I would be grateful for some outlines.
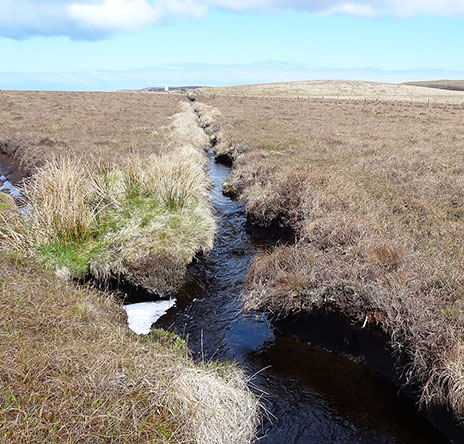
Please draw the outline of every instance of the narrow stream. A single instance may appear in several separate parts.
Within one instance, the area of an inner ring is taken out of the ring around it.
[[[130,320],[141,323],[132,327],[142,333],[146,333],[154,319],[159,318],[155,325],[175,332],[186,339],[196,358],[201,360],[234,361],[250,376],[252,389],[260,396],[269,413],[263,419],[259,432],[260,442],[269,444],[358,443],[402,443],[406,444],[445,443],[450,442],[419,414],[415,405],[408,400],[397,396],[397,389],[388,381],[374,376],[362,366],[345,357],[279,334],[263,314],[243,313],[239,296],[249,268],[254,257],[261,249],[272,247],[267,241],[251,235],[243,206],[222,195],[222,182],[229,176],[230,168],[214,162],[214,155],[210,153],[210,173],[215,186],[211,200],[219,221],[219,228],[214,248],[207,256],[198,258],[188,271],[188,283],[178,296],[177,301],[127,305],[126,309]],[[19,180],[18,166],[8,158],[0,156],[0,186],[14,194],[15,188],[11,184]]]
[[[449,441],[417,412],[416,406],[407,399],[398,397],[396,388],[389,381],[373,376],[363,366],[344,357],[281,335],[272,327],[265,316],[242,312],[239,295],[253,258],[266,244],[261,240],[253,238],[247,230],[247,222],[243,206],[223,196],[221,183],[229,176],[230,168],[216,163],[210,153],[210,170],[215,186],[212,196],[212,203],[219,219],[219,229],[214,248],[210,254],[197,260],[189,272],[190,285],[179,295],[176,306],[170,309],[155,325],[175,332],[187,339],[189,347],[198,359],[233,360],[252,378],[252,388],[263,396],[263,401],[270,413],[263,421],[260,431],[260,442],[269,444],[354,443],[445,443]]]

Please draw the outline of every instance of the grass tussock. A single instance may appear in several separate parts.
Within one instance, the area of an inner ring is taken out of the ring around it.
[[[51,268],[58,269],[61,275],[82,276],[89,272],[100,280],[123,277],[136,285],[141,285],[151,292],[166,296],[174,293],[181,284],[186,267],[198,252],[205,252],[212,248],[216,226],[209,204],[209,180],[206,168],[207,161],[204,151],[205,135],[182,145],[185,131],[189,131],[194,122],[198,126],[196,115],[185,106],[172,120],[170,144],[157,154],[146,157],[134,154],[119,165],[101,163],[96,166],[72,157],[55,158],[45,163],[26,183],[23,192],[31,207],[26,215],[5,213],[1,218],[0,233],[6,245],[37,258]]]
[[[253,441],[258,423],[256,414],[257,400],[248,393],[248,389],[243,374],[234,367],[228,366],[218,367],[211,365],[204,368],[189,368],[174,378],[173,386],[175,398],[172,402],[179,406],[180,410],[186,412],[186,420],[189,427],[195,431],[193,442],[200,444],[218,443],[223,444],[248,444]],[[226,377],[220,380],[217,376],[218,372]],[[216,394],[212,399],[211,393]]]
[[[27,229],[31,231],[32,243],[43,245],[56,240],[66,242],[78,241],[87,237],[95,220],[96,215],[100,209],[97,190],[90,184],[91,178],[87,168],[82,161],[69,158],[64,158],[60,160],[53,158],[37,171],[33,179],[27,182],[24,191],[27,201],[32,204],[26,219],[29,225]]]
[[[458,418],[464,418],[464,362],[463,358],[464,326],[464,250],[462,240],[464,236],[464,180],[462,138],[458,130],[463,124],[463,114],[459,110],[387,103],[305,102],[279,99],[223,98],[209,101],[222,112],[222,129],[226,138],[248,148],[237,154],[232,175],[226,186],[246,205],[248,213],[265,226],[277,221],[293,228],[298,238],[295,245],[282,246],[256,259],[249,274],[245,295],[247,307],[285,317],[287,313],[324,307],[339,310],[360,325],[378,324],[387,334],[395,351],[408,365],[401,369],[407,381],[420,384],[423,404],[448,406]]]
[[[4,252],[0,259],[0,443],[74,443],[81,442],[104,443],[151,443],[178,444],[197,443],[244,444],[252,441],[256,424],[257,401],[247,389],[243,374],[233,366],[196,366],[189,357],[186,344],[172,334],[157,330],[144,337],[135,336],[125,327],[124,311],[108,296],[70,285],[16,253]]]

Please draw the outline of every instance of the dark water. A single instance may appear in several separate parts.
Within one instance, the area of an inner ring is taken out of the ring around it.
[[[264,418],[260,433],[260,442],[268,444],[355,443],[444,443],[449,441],[425,420],[410,401],[397,396],[397,389],[389,382],[373,376],[363,366],[344,357],[281,335],[272,327],[264,315],[242,313],[239,295],[252,259],[266,243],[255,239],[248,233],[244,207],[222,195],[221,185],[230,172],[228,167],[215,163],[211,154],[210,170],[215,185],[212,201],[219,220],[219,229],[214,248],[206,257],[199,258],[189,271],[190,283],[179,296],[177,305],[158,321],[156,326],[172,330],[187,339],[190,348],[199,360],[234,360],[252,379],[253,390],[260,394],[269,412],[268,418]]]

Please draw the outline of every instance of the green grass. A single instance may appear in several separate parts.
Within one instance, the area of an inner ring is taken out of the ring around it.
[[[162,329],[152,329],[149,335],[147,340],[152,341],[175,352],[183,357],[190,356],[190,352],[185,341],[175,334],[171,332],[166,331]]]
[[[94,246],[91,241],[71,242],[65,242],[55,241],[37,248],[40,260],[49,268],[54,269],[61,269],[64,267],[68,270],[73,277],[83,277],[88,273],[90,258],[104,246]]]
[[[10,196],[0,192],[0,212],[4,212],[12,210],[14,208],[14,204]]]

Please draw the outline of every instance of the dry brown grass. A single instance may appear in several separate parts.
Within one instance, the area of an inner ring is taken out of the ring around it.
[[[161,146],[166,136],[162,128],[166,123],[167,117],[175,113],[179,101],[187,100],[181,95],[137,92],[111,93],[0,91],[0,119],[2,123],[0,130],[0,150],[21,159],[27,168],[33,167],[54,155],[58,157],[63,155],[82,156],[88,163],[94,159],[103,159],[112,163],[119,162],[134,150],[146,156]]]
[[[444,103],[457,104],[461,105],[464,101],[464,91],[449,91],[405,84],[398,84],[362,81],[330,80],[313,80],[311,81],[287,82],[251,85],[245,85],[228,87],[202,88],[196,93],[217,96],[268,97],[293,98],[297,97],[304,98],[312,97],[313,99],[322,98],[334,98],[342,100],[379,100],[390,101]]]
[[[267,311],[279,316],[295,311],[326,307],[340,310],[360,324],[378,323],[390,337],[394,349],[410,363],[404,371],[407,380],[419,382],[423,388],[422,399],[425,403],[448,405],[458,417],[464,417],[463,388],[464,288],[464,139],[460,130],[464,123],[464,111],[454,108],[432,108],[379,102],[353,103],[332,101],[314,102],[286,99],[218,98],[206,101],[222,112],[222,140],[219,146],[231,149],[236,161],[227,188],[235,193],[245,205],[249,214],[265,225],[277,220],[294,228],[299,236],[296,245],[280,247],[256,260],[248,278],[246,301],[249,308]]]
[[[147,337],[138,337],[127,329],[123,310],[108,296],[67,284],[15,255],[3,254],[0,258],[0,443],[175,443],[197,443],[244,444],[252,441],[256,424],[257,401],[248,390],[242,373],[233,367],[195,366],[189,357],[185,344],[173,335],[157,330]]]
[[[65,241],[79,240],[87,236],[95,220],[96,215],[100,209],[100,201],[97,191],[92,185],[88,167],[78,160],[67,157],[60,160],[54,158],[46,163],[37,171],[32,180],[28,181],[24,187],[24,196],[31,207],[25,220],[31,225],[30,230],[33,235],[35,245],[40,245],[58,239]]]
[[[193,364],[183,341],[166,332],[156,331],[145,337],[137,337],[128,330],[122,310],[110,296],[73,285],[42,269],[24,256],[49,258],[55,267],[61,261],[81,274],[91,270],[97,275],[118,274],[122,265],[129,280],[163,294],[167,288],[173,291],[182,280],[185,267],[197,252],[211,249],[216,225],[208,202],[210,182],[207,175],[205,150],[210,138],[201,130],[197,115],[185,104],[171,120],[167,118],[181,97],[140,94],[1,93],[0,99],[7,102],[1,111],[6,123],[0,130],[1,149],[23,160],[35,173],[24,185],[25,198],[32,206],[23,219],[10,196],[0,194],[0,443],[153,443],[246,444],[253,440],[257,423],[258,402],[248,389],[244,375],[234,366]],[[69,269],[59,268],[57,275],[69,276]]]

